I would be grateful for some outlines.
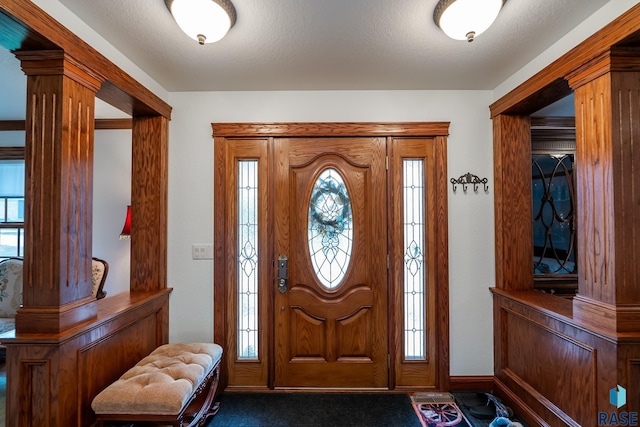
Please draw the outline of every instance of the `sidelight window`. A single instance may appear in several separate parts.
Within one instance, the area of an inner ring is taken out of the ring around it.
[[[403,175],[404,259],[404,344],[405,360],[422,360],[426,358],[425,321],[425,268],[424,257],[425,235],[425,211],[424,164],[422,160],[407,159],[403,161]]]
[[[238,300],[238,359],[253,360],[258,358],[258,177],[258,160],[244,160],[238,162],[238,222],[237,226],[238,242],[237,296]]]

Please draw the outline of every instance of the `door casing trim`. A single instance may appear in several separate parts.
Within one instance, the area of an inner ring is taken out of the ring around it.
[[[214,342],[227,343],[227,323],[226,288],[227,273],[224,268],[215,268],[216,265],[224,265],[226,253],[224,233],[226,221],[225,208],[225,190],[227,181],[225,164],[226,160],[225,141],[229,139],[258,139],[280,137],[330,137],[353,136],[418,137],[435,138],[436,152],[435,164],[436,170],[436,203],[437,223],[435,240],[439,255],[435,273],[437,282],[445,285],[436,287],[436,305],[439,309],[436,325],[437,365],[437,390],[448,391],[450,382],[449,330],[448,242],[447,163],[446,144],[450,122],[340,122],[278,123],[212,123],[214,146],[214,269],[213,277],[214,301],[223,302],[214,306]],[[274,364],[273,360],[268,360],[268,386],[245,387],[243,390],[273,390]],[[222,390],[227,387],[228,373],[226,364],[223,360],[220,379]],[[390,369],[389,389],[403,390],[395,386],[394,369]],[[268,354],[273,355],[273,331],[269,331]],[[392,349],[393,331],[389,329],[389,348]],[[390,354],[390,366],[396,364],[395,355]],[[390,312],[389,319],[394,318]]]

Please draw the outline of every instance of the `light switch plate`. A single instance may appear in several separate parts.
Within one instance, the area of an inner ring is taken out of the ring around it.
[[[196,260],[209,259],[213,259],[213,244],[192,244],[192,259]]]

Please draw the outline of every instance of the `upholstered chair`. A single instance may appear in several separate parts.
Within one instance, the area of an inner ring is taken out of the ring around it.
[[[22,304],[23,284],[23,258],[14,257],[0,261],[0,334],[15,329],[15,318],[17,311]],[[92,260],[92,294],[98,299],[104,298],[107,294],[103,289],[108,272],[108,263],[101,259],[93,257]]]
[[[0,333],[2,333],[15,329],[15,318],[17,311],[22,303],[23,275],[23,262],[22,258],[11,258],[0,261]]]
[[[104,298],[106,296],[106,292],[103,289],[105,283],[109,268],[108,263],[104,260],[94,257],[92,259],[92,294],[98,299]]]

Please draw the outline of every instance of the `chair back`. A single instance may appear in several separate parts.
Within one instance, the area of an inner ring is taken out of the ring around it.
[[[13,257],[0,261],[0,318],[13,318],[22,304],[23,290],[23,259],[18,257]],[[101,259],[93,257],[92,260],[92,294],[98,299],[104,298],[106,294],[103,289],[108,272],[108,263]]]
[[[98,299],[104,298],[106,294],[103,289],[105,283],[109,268],[108,263],[104,260],[94,257],[92,259],[92,294]]]
[[[15,318],[18,308],[22,305],[23,283],[23,258],[14,257],[0,261],[0,318]]]

